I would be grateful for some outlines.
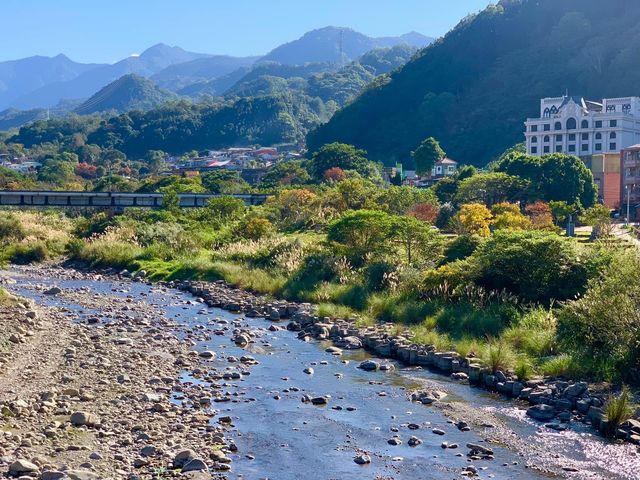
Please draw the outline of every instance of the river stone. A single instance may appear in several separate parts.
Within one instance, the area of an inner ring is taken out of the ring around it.
[[[555,409],[548,405],[541,404],[530,407],[527,411],[527,415],[537,420],[542,421],[547,421],[553,419],[555,416]]]
[[[308,367],[303,370],[303,371],[305,374],[312,375],[314,374],[314,369],[310,367]]]
[[[209,350],[207,350],[200,352],[199,355],[202,358],[208,359],[212,359],[216,357],[216,354],[213,352]]]
[[[466,446],[470,449],[472,453],[479,453],[485,455],[493,455],[493,450],[490,448],[477,444],[471,443],[467,443]]]
[[[379,366],[380,365],[376,362],[372,360],[366,360],[362,362],[361,362],[358,367],[359,368],[366,371],[374,371],[378,370]]]
[[[588,390],[588,386],[586,382],[579,382],[574,384],[567,387],[563,392],[563,396],[577,398],[584,394]]]
[[[311,403],[314,405],[326,405],[328,402],[327,398],[323,397],[315,397],[311,399]]]
[[[173,460],[173,464],[174,468],[181,468],[192,460],[196,458],[196,454],[192,449],[187,449],[177,453]]]
[[[182,473],[194,471],[205,471],[209,469],[207,465],[202,459],[196,458],[191,460],[182,467]]]
[[[66,471],[66,475],[72,480],[100,480],[100,476],[97,474],[89,471],[81,470],[70,470]]]
[[[45,291],[44,294],[49,295],[56,295],[62,293],[62,291],[60,287],[54,286]]]
[[[65,473],[64,472],[49,470],[50,471],[45,471],[41,474],[40,479],[41,480],[60,480],[66,478],[67,478]]]
[[[371,463],[371,459],[369,455],[363,454],[364,455],[359,455],[354,458],[354,462],[357,464],[362,465],[369,464]]]
[[[39,470],[38,466],[26,460],[19,459],[12,463],[9,467],[9,472],[13,474],[18,474],[33,473]]]
[[[75,426],[93,426],[99,423],[98,419],[95,415],[85,412],[77,411],[72,414],[70,418],[70,422]]]

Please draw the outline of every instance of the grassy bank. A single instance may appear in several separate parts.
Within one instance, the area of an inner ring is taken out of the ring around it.
[[[595,293],[604,288],[620,303],[628,302],[628,313],[635,307],[627,292],[615,290],[614,285],[607,285],[605,276],[618,271],[618,282],[628,285],[632,270],[619,271],[624,253],[596,244],[583,245],[550,232],[500,232],[489,238],[436,234],[423,230],[423,243],[414,245],[411,263],[406,258],[406,242],[390,241],[381,251],[373,244],[362,250],[353,245],[362,238],[349,237],[357,225],[337,233],[334,227],[319,229],[276,229],[273,222],[255,222],[256,218],[268,218],[253,211],[221,216],[219,210],[198,212],[132,212],[119,217],[100,216],[69,218],[59,214],[22,212],[4,216],[0,224],[0,257],[4,263],[27,263],[65,257],[95,267],[112,267],[136,272],[144,270],[149,280],[223,280],[244,289],[285,299],[317,303],[321,317],[355,318],[361,326],[380,321],[397,323],[399,331],[408,331],[415,342],[434,345],[441,350],[454,349],[463,355],[481,358],[490,368],[514,371],[522,380],[538,375],[587,377],[595,379],[634,381],[623,367],[635,362],[634,336],[627,334],[613,360],[600,350],[599,343],[610,338],[603,324],[603,338],[595,337],[584,323],[596,310],[601,315],[617,311],[615,305],[603,305]],[[367,215],[366,221],[383,219],[378,215]],[[615,331],[616,322],[608,321],[607,327]],[[245,234],[260,228],[261,234]],[[587,340],[580,346],[575,338]]]

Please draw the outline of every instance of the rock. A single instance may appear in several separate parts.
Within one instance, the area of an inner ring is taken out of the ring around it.
[[[463,372],[454,372],[456,373],[452,373],[451,378],[455,380],[462,381],[468,380],[468,378],[469,378],[467,374]]]
[[[393,437],[386,442],[390,445],[397,446],[402,444],[402,440],[400,438],[396,436],[397,437]]]
[[[433,428],[432,431],[432,433],[439,435],[445,435],[446,432],[442,430],[437,428]]]
[[[62,293],[62,291],[60,287],[54,286],[45,291],[44,294],[49,295],[56,295]]]
[[[358,367],[359,368],[366,371],[374,371],[378,370],[379,366],[380,365],[376,362],[372,360],[366,360],[362,362],[361,362]]]
[[[413,436],[408,440],[408,445],[412,447],[415,447],[423,443],[423,441],[417,437]]]
[[[40,480],[60,480],[66,478],[67,478],[65,473],[59,471],[49,470],[43,472],[40,477]]]
[[[553,419],[555,416],[555,409],[548,405],[541,404],[530,407],[527,411],[527,415],[537,420],[542,421],[547,421]]]
[[[216,356],[215,352],[213,352],[209,350],[207,350],[200,352],[199,355],[201,358],[210,359],[214,359]]]
[[[314,405],[325,405],[329,402],[328,401],[326,397],[315,397],[311,399],[311,403]]]
[[[191,460],[182,467],[182,473],[194,471],[205,471],[209,469],[207,465],[202,459],[196,458]]]
[[[341,349],[337,347],[329,347],[325,350],[328,354],[329,353],[336,356],[342,355],[342,349]]]
[[[493,455],[493,451],[491,448],[485,447],[484,446],[472,443],[467,443],[466,446],[470,449],[472,453],[478,453],[484,455]]]
[[[356,350],[362,348],[362,342],[360,338],[353,336],[349,336],[335,341],[336,346],[348,350]]]
[[[303,370],[303,371],[305,374],[312,375],[314,374],[314,369],[310,367],[308,367]]]
[[[364,455],[359,455],[354,458],[354,462],[357,464],[362,465],[370,464],[371,463],[371,459],[369,455],[363,454]]]
[[[34,473],[39,471],[38,466],[26,460],[19,459],[12,463],[9,467],[9,472],[13,474],[21,474]]]
[[[94,426],[99,423],[99,419],[95,415],[85,412],[80,411],[76,411],[71,415],[70,420],[73,426],[86,426],[90,427]]]
[[[192,460],[198,456],[196,454],[193,450],[187,449],[176,454],[174,458],[173,463],[174,468],[181,468]]]
[[[568,397],[576,398],[581,396],[587,392],[588,386],[587,382],[579,382],[574,384],[567,387],[563,392],[563,396]]]
[[[428,405],[444,398],[448,395],[444,392],[438,391],[432,390],[434,391],[416,391],[411,394],[411,400],[415,402],[420,402],[423,404]]]
[[[68,476],[70,480],[100,480],[100,476],[97,474],[90,471],[82,470],[70,470],[65,472],[67,476]]]

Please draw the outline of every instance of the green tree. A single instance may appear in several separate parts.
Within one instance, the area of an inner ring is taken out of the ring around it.
[[[429,262],[433,267],[438,261],[442,253],[443,241],[442,235],[436,230],[432,229],[429,225],[413,217],[405,216],[397,216],[393,219],[392,230],[392,234],[394,241],[401,245],[404,251],[407,264],[412,266],[419,259]]]
[[[309,166],[309,171],[316,180],[321,181],[325,172],[331,168],[338,167],[344,170],[353,170],[367,176],[370,172],[370,167],[369,162],[366,157],[366,151],[358,149],[352,145],[337,143],[333,143],[322,146],[312,157]]]
[[[345,255],[357,265],[361,265],[367,257],[378,255],[385,252],[388,246],[393,226],[393,218],[385,212],[365,210],[348,212],[330,224],[327,233],[327,239],[335,244],[339,253]]]
[[[429,137],[422,141],[416,150],[411,153],[417,173],[420,175],[424,175],[430,173],[433,167],[437,161],[445,157],[445,153],[436,139],[432,137]]]
[[[216,194],[233,194],[246,193],[250,188],[249,184],[240,176],[239,172],[223,169],[219,169],[202,175],[202,184],[207,191]]]
[[[166,153],[160,150],[149,150],[145,157],[145,161],[148,168],[151,174],[156,175],[168,168],[167,167],[166,158]]]
[[[261,181],[260,186],[266,188],[274,188],[282,186],[303,185],[309,182],[311,178],[307,170],[302,166],[302,162],[298,161],[279,162],[263,176]]]
[[[518,200],[525,196],[529,185],[527,181],[521,178],[503,173],[485,173],[478,174],[461,181],[458,187],[455,199],[458,204],[469,203],[483,203],[489,206],[501,202],[513,202]]]

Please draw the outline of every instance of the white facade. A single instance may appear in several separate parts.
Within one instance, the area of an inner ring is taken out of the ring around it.
[[[547,98],[541,100],[540,117],[527,119],[525,132],[527,152],[531,155],[543,155],[553,153],[564,153],[579,156],[608,153],[618,153],[624,148],[640,143],[640,97],[605,99],[600,102],[587,101],[580,97],[563,96],[565,97]]]

